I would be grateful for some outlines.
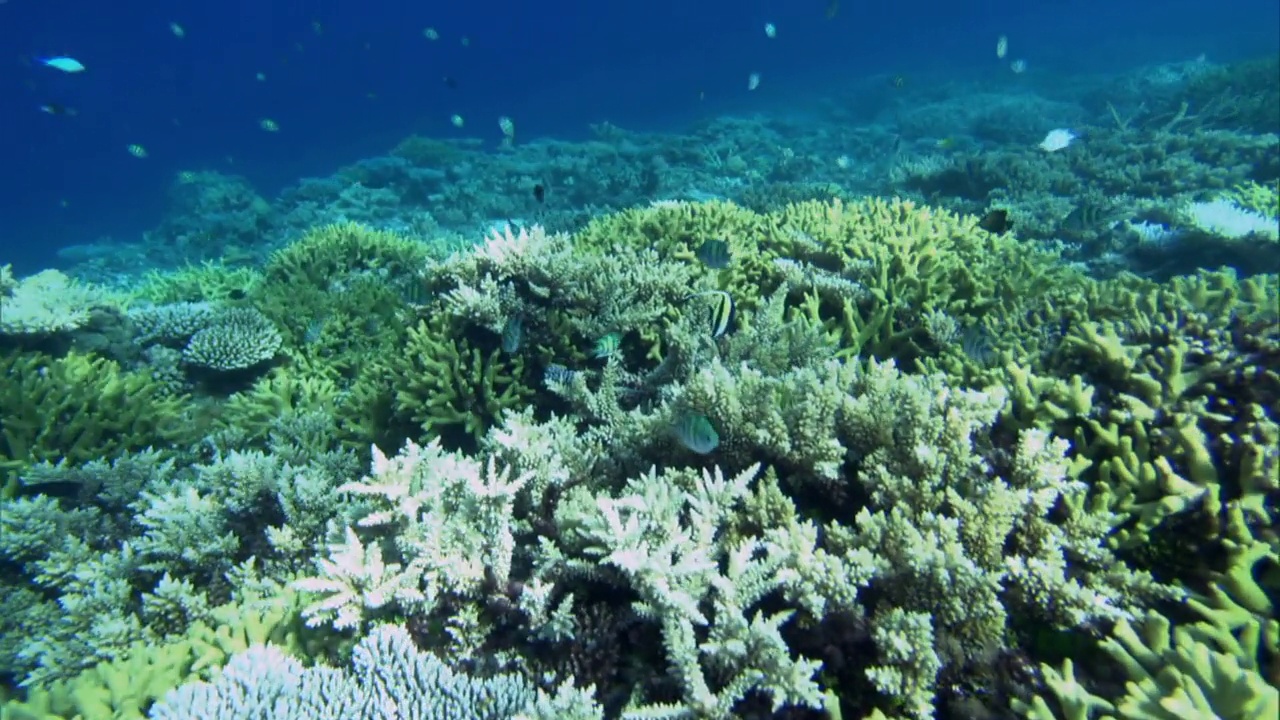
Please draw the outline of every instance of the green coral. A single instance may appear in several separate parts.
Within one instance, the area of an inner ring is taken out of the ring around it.
[[[395,399],[392,407],[395,415],[415,423],[425,438],[444,436],[451,445],[472,445],[509,409],[519,409],[532,394],[526,382],[523,357],[506,355],[494,344],[478,342],[460,332],[460,324],[448,315],[438,315],[420,322],[410,329],[405,346],[388,363],[388,371],[394,382]]]
[[[159,642],[149,641],[132,645],[119,659],[100,663],[67,680],[61,680],[26,688],[23,699],[9,701],[0,706],[0,720],[145,720],[152,705],[185,682],[211,679],[230,657],[253,646],[272,645],[292,655],[304,657],[320,649],[317,638],[303,636],[293,593],[286,593],[273,600],[256,604],[241,603],[224,605],[213,610],[209,623],[195,623],[185,634]]]
[[[170,445],[182,446],[199,436],[201,429],[190,413],[185,398],[173,396],[144,372],[123,372],[116,362],[75,352],[59,359],[32,353],[13,353],[0,358],[0,471],[10,475],[30,464],[45,461],[79,464],[153,446]]]

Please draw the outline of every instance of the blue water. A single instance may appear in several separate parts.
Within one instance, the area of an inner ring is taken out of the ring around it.
[[[411,132],[438,137],[474,136],[497,143],[499,115],[517,117],[520,137],[584,138],[591,124],[608,121],[627,129],[673,131],[720,113],[798,109],[858,78],[886,73],[965,77],[992,72],[994,38],[1007,33],[1035,72],[1095,72],[1206,55],[1216,63],[1280,52],[1280,5],[1273,0],[1132,0],[917,2],[843,0],[835,18],[826,18],[826,0],[686,0],[433,3],[402,1],[228,0],[224,2],[5,0],[0,6],[0,258],[24,273],[54,263],[57,248],[107,237],[132,242],[159,222],[175,172],[210,168],[247,177],[266,198],[303,176],[325,176],[344,163],[386,151]],[[72,55],[88,70],[67,75],[33,60],[50,55]],[[755,70],[769,79],[756,93],[747,93],[744,77]],[[52,102],[76,113],[49,115],[38,108]],[[131,143],[145,146],[149,157],[139,160],[125,150]],[[277,122],[281,131],[269,134],[258,126],[263,117]],[[469,120],[461,131],[448,122],[453,112]],[[773,41],[762,33],[766,21],[779,27]],[[430,25],[442,36],[432,43],[422,33]],[[176,38],[169,23],[181,24],[186,36]]]

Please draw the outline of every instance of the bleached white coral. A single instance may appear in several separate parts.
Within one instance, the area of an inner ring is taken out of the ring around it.
[[[7,292],[0,295],[0,335],[43,335],[70,331],[81,327],[88,322],[92,310],[96,307],[118,304],[104,291],[75,281],[57,270],[46,270],[13,283],[11,274],[5,282]]]
[[[1272,240],[1280,239],[1280,220],[1240,207],[1228,199],[1219,198],[1209,202],[1198,202],[1189,204],[1185,211],[1191,225],[1207,233],[1228,239],[1239,239],[1252,235]]]
[[[376,609],[393,603],[406,611],[430,611],[442,593],[473,597],[488,580],[507,581],[515,546],[512,524],[515,497],[531,476],[498,465],[494,457],[484,462],[441,450],[438,441],[422,447],[410,441],[400,454],[389,458],[375,447],[372,474],[361,481],[344,484],[338,491],[368,497],[373,511],[358,521],[359,528],[388,527],[394,531],[395,562],[385,562],[379,545],[364,546],[356,530],[348,529],[345,542],[331,547],[329,559],[319,560],[320,576],[297,581],[296,587],[327,596],[304,611],[312,625],[332,620],[336,625],[347,626],[360,622],[365,609]]]

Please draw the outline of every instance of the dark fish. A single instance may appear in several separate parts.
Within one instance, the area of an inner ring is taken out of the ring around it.
[[[988,232],[995,234],[1003,234],[1013,228],[1013,223],[1008,217],[1008,211],[1005,209],[997,209],[989,212],[980,219],[977,226]]]
[[[508,317],[503,327],[502,334],[502,348],[505,353],[512,354],[518,351],[521,345],[523,334],[523,317],[518,312]]]
[[[713,425],[705,415],[694,413],[686,413],[677,418],[673,427],[675,435],[682,445],[696,453],[705,455],[713,451],[719,444],[719,436]]]
[[[533,193],[535,200],[539,203],[543,203],[545,199],[545,187],[541,184],[536,184],[533,189]]]
[[[457,83],[455,79],[450,76],[445,75],[442,79],[445,85],[451,89],[457,89]]]
[[[722,240],[710,239],[702,243],[695,253],[699,260],[712,269],[722,269],[728,266],[730,262],[730,252],[728,243]]]
[[[718,338],[724,335],[731,325],[734,313],[734,305],[732,297],[726,292],[717,290],[697,293],[686,296],[686,300],[696,297],[711,296],[712,300],[709,310],[707,323],[710,328],[712,338]]]

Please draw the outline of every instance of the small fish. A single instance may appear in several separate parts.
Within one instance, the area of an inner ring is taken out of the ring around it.
[[[1122,210],[1092,202],[1086,200],[1082,202],[1067,215],[1060,224],[1059,231],[1065,234],[1073,236],[1110,229],[1124,214]]]
[[[464,47],[470,47],[471,41],[469,36],[462,36],[460,39],[460,44]]]
[[[264,131],[271,132],[279,132],[279,125],[273,120],[268,118],[260,119],[259,125]]]
[[[697,297],[710,296],[714,299],[709,309],[707,322],[710,328],[712,338],[719,338],[727,332],[732,323],[734,312],[734,303],[732,298],[727,292],[716,290],[691,294],[685,297],[686,300]]]
[[[825,13],[826,19],[834,19],[838,14],[840,7],[839,0],[828,0],[828,2]]]
[[[766,37],[772,39],[776,37],[777,30],[775,24],[769,22],[764,25],[764,30]]]
[[[523,315],[516,313],[508,317],[502,329],[502,350],[508,354],[513,354],[517,352],[521,346],[523,335]]]
[[[77,73],[82,72],[86,69],[84,65],[77,60],[73,58],[65,56],[55,56],[41,59],[38,61],[49,67],[68,73]]]
[[[536,201],[541,204],[545,201],[545,187],[541,184],[536,184],[533,188],[533,195]]]
[[[593,357],[597,359],[612,357],[619,351],[621,342],[621,333],[616,332],[612,332],[603,336],[597,340],[593,349]]]
[[[70,108],[57,103],[44,103],[39,106],[40,111],[52,115],[61,115],[74,116],[78,113],[74,108]]]
[[[942,150],[949,150],[954,148],[957,142],[955,138],[947,136],[936,141],[935,147]]]
[[[311,24],[312,29],[314,33],[318,36],[323,34],[323,27],[320,21],[314,19]]]
[[[464,118],[458,114],[453,114],[450,119],[451,124],[457,128],[461,128],[464,126],[465,122]]]
[[[728,267],[731,257],[728,243],[724,240],[708,239],[700,245],[695,254],[698,259],[709,268],[716,269],[722,269]]]
[[[176,22],[170,22],[169,27],[170,31],[175,37],[180,39],[185,37],[185,29],[181,25]]]
[[[144,147],[138,144],[129,144],[126,149],[130,154],[137,158],[144,158],[148,157],[148,152]]]
[[[1008,49],[1008,38],[1004,35],[1000,35],[997,40],[996,49],[996,55],[998,59],[1003,59],[1006,57]]]
[[[427,39],[433,41],[438,40],[440,36],[437,30],[433,27],[428,27],[423,30],[423,36]]]
[[[558,384],[568,385],[573,383],[578,374],[577,372],[559,364],[549,364],[544,372],[543,380],[547,385]]]
[[[456,80],[452,77],[447,75],[442,77],[442,81],[448,88],[453,89],[457,89],[458,86]]]
[[[264,82],[266,79],[265,73],[261,72],[257,72],[255,75],[255,79],[260,82]]]
[[[896,89],[901,89],[906,86],[907,81],[904,75],[896,74],[890,80],[892,86]]]
[[[748,89],[749,91],[757,89],[759,87],[761,80],[761,75],[757,72],[751,72],[748,78]]]
[[[704,455],[713,451],[719,444],[719,436],[713,425],[705,415],[697,413],[685,413],[678,417],[673,426],[674,434],[683,446],[696,453]]]
[[[1027,61],[1023,59],[1015,59],[1010,64],[1011,71],[1015,74],[1021,74],[1025,72],[1027,68]]]
[[[995,234],[1002,234],[1012,229],[1013,223],[1008,217],[1008,211],[1005,209],[996,209],[989,212],[980,219],[977,226],[988,232]]]

